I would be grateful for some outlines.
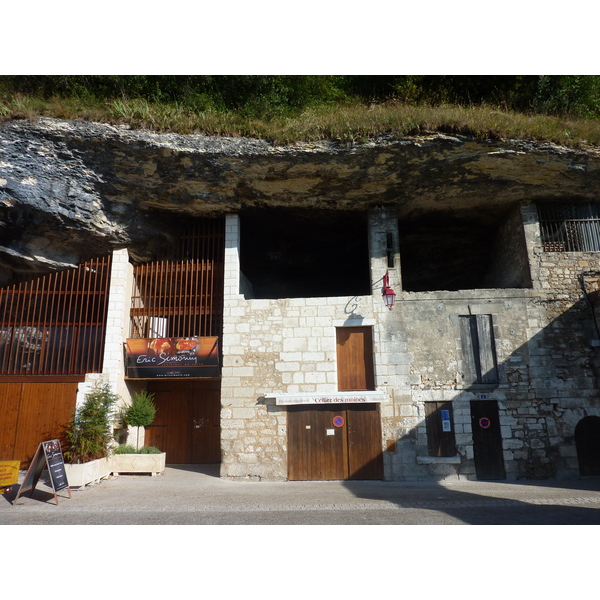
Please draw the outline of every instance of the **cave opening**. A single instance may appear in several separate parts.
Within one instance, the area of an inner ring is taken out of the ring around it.
[[[417,217],[400,219],[399,224],[402,285],[404,291],[414,292],[501,288],[527,288],[532,286],[521,216],[518,208],[514,207],[503,212],[488,210],[457,212],[434,212],[421,214]]]
[[[240,213],[240,263],[242,274],[241,289],[246,298],[267,299],[351,296],[371,294],[368,242],[368,221],[366,212],[348,212],[332,210],[300,209],[269,209],[248,209]]]

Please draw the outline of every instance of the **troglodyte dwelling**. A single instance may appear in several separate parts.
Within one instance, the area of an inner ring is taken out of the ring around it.
[[[42,119],[34,123],[14,122],[0,126],[0,221],[2,226],[0,310],[0,459],[29,461],[39,442],[57,436],[72,410],[96,381],[105,379],[122,398],[144,388],[156,394],[157,418],[145,432],[145,442],[165,450],[170,464],[219,463],[222,477],[273,480],[573,478],[600,474],[600,313],[600,159],[597,153],[515,141],[497,142],[437,135],[396,140],[387,137],[350,147],[329,143],[276,147],[261,141],[152,134],[109,126]]]

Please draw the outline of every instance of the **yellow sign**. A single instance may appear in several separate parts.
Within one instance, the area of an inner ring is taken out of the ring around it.
[[[8,486],[16,484],[18,481],[18,477],[20,466],[20,461],[0,461],[0,486]]]

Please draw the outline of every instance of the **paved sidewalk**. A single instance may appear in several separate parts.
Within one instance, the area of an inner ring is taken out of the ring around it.
[[[51,490],[42,478],[30,498],[27,494],[11,504],[16,494],[0,497],[0,524],[600,524],[600,477],[572,481],[480,482],[467,481],[434,483],[430,482],[408,483],[374,481],[346,482],[255,482],[219,479],[217,466],[170,465],[162,476],[120,475],[83,488],[71,490],[71,499],[65,491],[59,492],[57,505]]]

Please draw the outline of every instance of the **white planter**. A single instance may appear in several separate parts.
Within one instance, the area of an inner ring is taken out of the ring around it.
[[[112,457],[107,458],[102,458],[79,464],[65,463],[65,470],[69,487],[81,487],[93,482],[97,482],[104,478],[108,477],[112,471]]]
[[[163,473],[165,469],[166,457],[166,452],[159,454],[116,454],[112,456],[112,471],[116,476],[120,473],[150,473],[154,476]]]

